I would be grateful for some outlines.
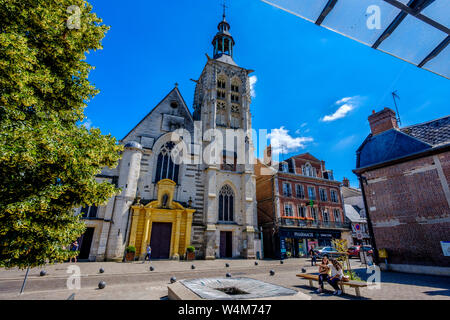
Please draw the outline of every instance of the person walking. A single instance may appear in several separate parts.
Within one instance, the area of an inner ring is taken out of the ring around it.
[[[311,259],[311,266],[315,266],[316,265],[317,255],[315,251],[314,250],[314,246],[312,246],[309,252]]]
[[[326,255],[324,255],[322,259],[322,262],[320,266],[319,264],[319,283],[320,287],[316,290],[316,293],[322,293],[324,288],[324,282],[328,280],[330,268],[329,263],[328,256]]]
[[[330,285],[335,289],[334,295],[341,295],[342,293],[342,289],[341,291],[338,284],[339,280],[340,282],[344,276],[343,271],[343,269],[340,263],[335,259],[331,259],[331,266],[330,264],[331,270],[331,277],[327,280]]]
[[[145,258],[144,259],[144,263],[147,259],[147,256],[150,263],[151,255],[151,248],[150,243],[147,247],[146,252]]]
[[[77,241],[77,240],[73,242],[71,246],[70,251],[76,252],[77,250],[78,252],[79,245]],[[74,256],[74,257],[70,257],[69,259],[69,263],[73,262],[72,261],[72,258],[73,258],[75,263],[77,262],[77,256]]]

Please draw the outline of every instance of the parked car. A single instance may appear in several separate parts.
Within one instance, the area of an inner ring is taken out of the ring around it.
[[[363,251],[366,251],[368,255],[373,255],[373,248],[369,245],[365,245],[361,246]]]
[[[361,247],[360,245],[355,245],[348,248],[348,254],[349,258],[355,257],[359,257],[359,255]]]
[[[315,249],[314,250],[317,255],[317,256],[319,259],[323,258],[324,255],[328,255],[329,258],[333,258],[338,257],[343,254],[340,253],[334,248],[330,246],[326,246],[324,247],[319,247]]]

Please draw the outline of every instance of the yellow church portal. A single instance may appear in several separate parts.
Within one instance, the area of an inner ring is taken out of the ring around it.
[[[190,244],[192,220],[194,209],[186,208],[173,200],[176,183],[169,179],[162,179],[157,184],[157,200],[149,203],[145,205],[138,203],[132,206],[133,211],[130,234],[129,245],[136,247],[136,255],[142,259],[145,255],[148,244],[150,244],[152,250],[151,259],[178,259],[186,253],[186,249]]]

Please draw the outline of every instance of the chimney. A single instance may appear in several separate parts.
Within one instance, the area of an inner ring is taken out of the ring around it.
[[[349,180],[348,178],[344,177],[343,180],[343,185],[346,187],[350,187]]]
[[[380,111],[375,113],[373,112],[368,118],[371,129],[372,134],[375,135],[386,131],[394,128],[398,128],[398,126],[395,112],[389,108],[385,108]]]

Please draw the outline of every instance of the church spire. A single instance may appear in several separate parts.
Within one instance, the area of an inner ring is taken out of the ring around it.
[[[227,56],[233,57],[233,46],[235,45],[235,41],[229,32],[230,26],[226,20],[226,6],[224,0],[223,7],[223,20],[219,23],[218,28],[218,32],[215,36],[212,43],[214,48],[214,52],[213,57],[215,59],[219,58],[224,55],[229,55]]]

